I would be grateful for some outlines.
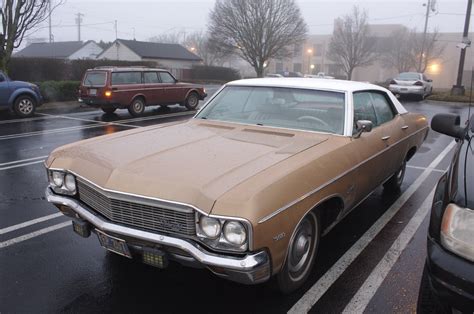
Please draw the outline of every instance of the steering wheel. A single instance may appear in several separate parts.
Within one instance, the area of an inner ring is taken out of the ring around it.
[[[330,125],[323,120],[319,118],[312,116],[302,116],[297,118],[298,121],[311,120],[309,121],[320,123],[318,124],[322,125],[326,127],[330,127],[328,126]]]

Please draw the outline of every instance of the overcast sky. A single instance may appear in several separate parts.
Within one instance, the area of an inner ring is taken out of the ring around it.
[[[208,19],[209,12],[214,6],[214,0],[149,0],[145,1],[89,0],[66,0],[66,3],[56,9],[52,18],[54,41],[62,41],[77,40],[78,36],[75,24],[75,14],[80,13],[84,14],[82,23],[81,34],[81,40],[111,41],[115,40],[114,21],[118,20],[118,38],[132,39],[134,32],[136,40],[147,40],[151,37],[161,33],[172,32],[182,32],[191,33],[195,31],[205,31]],[[426,9],[422,6],[428,0],[352,0],[296,0],[309,27],[310,34],[331,34],[334,18],[349,13],[353,5],[357,5],[367,10],[371,24],[403,24],[409,27],[423,28]],[[441,32],[463,32],[464,16],[466,10],[467,0],[437,0],[437,13],[432,13],[429,22],[429,30],[436,28]],[[41,28],[29,36],[35,38],[48,38],[47,23]]]

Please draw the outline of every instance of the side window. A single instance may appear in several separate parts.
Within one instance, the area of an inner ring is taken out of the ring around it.
[[[144,72],[144,83],[147,84],[154,84],[159,83],[158,76],[156,72]]]
[[[354,111],[354,128],[355,124],[358,120],[368,120],[372,122],[375,127],[377,124],[377,120],[373,105],[372,104],[372,98],[370,97],[370,93],[366,92],[357,92],[359,93],[354,93],[353,97]]]
[[[172,76],[167,72],[159,72],[159,75],[162,83],[174,83],[176,82],[173,76]]]
[[[141,72],[113,72],[112,75],[112,85],[136,84],[141,84],[142,80],[141,79]]]
[[[373,100],[373,104],[375,111],[375,112],[377,119],[377,125],[380,125],[389,121],[393,119],[395,115],[391,105],[388,101],[386,95],[385,97],[382,93],[378,93],[372,92],[371,95]]]

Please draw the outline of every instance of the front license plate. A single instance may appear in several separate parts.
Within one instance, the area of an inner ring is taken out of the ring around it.
[[[89,95],[93,96],[97,95],[97,89],[89,89]]]
[[[124,256],[130,258],[132,258],[128,247],[125,241],[121,239],[114,237],[108,235],[101,231],[96,229],[97,234],[99,241],[102,246],[108,250],[113,252]]]

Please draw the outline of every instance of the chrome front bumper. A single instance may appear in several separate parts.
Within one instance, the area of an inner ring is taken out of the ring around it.
[[[390,85],[388,89],[394,94],[407,94],[422,95],[426,92],[424,86],[414,86],[410,85],[406,86],[402,85]]]
[[[193,260],[205,266],[215,274],[221,277],[234,281],[246,284],[254,284],[266,281],[270,278],[270,260],[266,251],[261,251],[250,253],[242,257],[220,255],[208,251],[203,247],[192,241],[160,234],[149,232],[115,224],[107,221],[73,198],[56,194],[48,187],[45,194],[48,202],[61,206],[65,206],[69,210],[75,213],[76,218],[86,221],[95,228],[104,232],[131,238],[153,244],[177,248],[189,254]]]

